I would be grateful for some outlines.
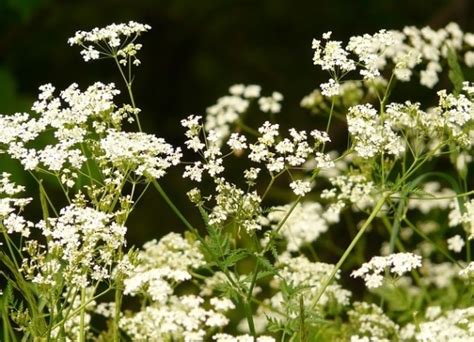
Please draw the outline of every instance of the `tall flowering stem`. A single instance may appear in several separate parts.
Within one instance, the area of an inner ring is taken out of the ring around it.
[[[334,267],[332,271],[322,284],[315,297],[312,303],[313,308],[317,305],[322,296],[346,260],[349,256],[353,249],[377,215],[382,208],[389,195],[386,193],[381,197],[375,205],[371,213],[349,245],[346,249],[344,253]]]

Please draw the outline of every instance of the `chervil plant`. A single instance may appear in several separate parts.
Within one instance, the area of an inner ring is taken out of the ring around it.
[[[275,91],[266,93],[257,85],[235,85],[202,115],[191,115],[181,120],[186,142],[181,148],[144,131],[133,93],[134,69],[140,65],[138,37],[151,28],[147,25],[131,22],[74,34],[68,43],[80,46],[83,60],[109,59],[116,64],[130,101],[120,107],[114,100],[121,90],[114,84],[96,83],[83,90],[74,84],[59,92],[50,84],[43,85],[30,113],[0,115],[0,152],[17,161],[37,183],[37,198],[24,197],[25,187],[14,183],[9,172],[0,176],[1,290],[2,341],[260,341],[474,341],[474,319],[473,294],[474,264],[471,260],[471,241],[474,237],[474,193],[470,176],[474,137],[474,85],[464,80],[463,68],[474,66],[474,34],[463,33],[455,23],[438,30],[407,27],[400,31],[384,31],[350,38],[348,43],[332,40],[330,31],[312,42],[315,66],[328,72],[330,78],[302,100],[301,105],[327,122],[321,127],[283,129],[276,121],[282,108],[283,95]],[[157,190],[186,228],[186,234],[171,233],[136,248],[126,245],[127,220],[146,191]],[[178,172],[190,183],[187,196],[201,216],[200,222],[190,222],[171,199],[185,194],[170,194],[160,183],[167,173]],[[410,100],[392,100],[404,83],[415,82],[433,90],[446,75],[451,82],[450,89],[436,89],[432,106]],[[347,145],[331,143],[330,128],[336,126],[347,131]],[[36,200],[42,208],[42,219],[32,220],[27,206]],[[245,121],[248,112],[259,112],[260,124],[253,128]],[[53,181],[61,190],[61,198],[53,194]],[[240,178],[227,170],[238,165]]]

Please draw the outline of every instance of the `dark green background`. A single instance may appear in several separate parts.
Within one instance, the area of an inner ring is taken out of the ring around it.
[[[458,22],[463,30],[474,31],[474,2],[467,0],[446,1],[438,0],[422,1],[392,0],[302,1],[252,0],[193,1],[173,0],[169,1],[149,0],[124,1],[104,0],[58,1],[50,0],[0,0],[0,113],[28,110],[34,100],[39,85],[50,82],[60,90],[75,81],[83,87],[95,81],[109,82],[114,81],[121,86],[119,76],[111,61],[83,62],[76,47],[70,48],[65,41],[77,30],[132,20],[150,24],[153,30],[142,37],[143,49],[141,53],[142,66],[138,67],[135,88],[137,103],[143,109],[142,120],[146,131],[154,133],[175,144],[182,143],[182,131],[178,121],[189,114],[200,114],[220,96],[226,94],[228,86],[235,83],[256,83],[262,85],[265,94],[277,89],[285,95],[284,108],[280,121],[304,128],[314,127],[315,121],[299,105],[300,99],[320,84],[327,77],[312,65],[311,39],[329,30],[333,31],[333,37],[343,40],[354,34],[371,33],[383,28],[400,29],[406,25],[441,27],[452,21]],[[137,244],[170,230],[181,230],[181,225],[158,196],[151,190],[130,220],[128,236],[132,244]],[[166,177],[163,185],[170,191],[178,206],[190,209],[184,194],[191,186],[175,171]],[[425,95],[409,91],[407,99],[414,100]],[[16,177],[26,184],[31,181],[17,172]],[[1,169],[15,167],[3,159]]]

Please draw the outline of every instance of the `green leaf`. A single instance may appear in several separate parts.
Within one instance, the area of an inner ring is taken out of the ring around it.
[[[454,87],[454,94],[459,95],[462,90],[464,78],[457,56],[456,52],[450,47],[448,50],[447,63],[448,61],[449,71],[448,76]]]
[[[248,257],[249,256],[249,252],[245,249],[237,249],[233,250],[227,255],[222,263],[222,266],[228,268],[233,266],[238,262]]]

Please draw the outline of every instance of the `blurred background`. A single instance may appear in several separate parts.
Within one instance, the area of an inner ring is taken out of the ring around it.
[[[143,35],[140,40],[144,47],[140,53],[142,65],[136,69],[135,94],[138,106],[143,110],[141,118],[145,131],[156,134],[175,144],[183,143],[183,131],[178,121],[190,114],[204,114],[207,107],[215,103],[217,98],[226,94],[229,86],[236,83],[261,84],[265,95],[277,90],[285,95],[280,121],[301,128],[314,128],[313,119],[299,104],[302,98],[328,77],[312,65],[311,39],[331,30],[335,39],[347,40],[351,35],[374,32],[380,29],[400,29],[407,25],[442,27],[454,20],[466,31],[474,31],[474,2],[467,0],[435,0],[425,1],[403,0],[303,0],[299,1],[251,0],[137,0],[133,1],[105,0],[0,0],[0,114],[28,110],[36,96],[38,87],[49,82],[61,90],[76,81],[82,88],[96,81],[113,82],[123,88],[117,71],[110,60],[84,63],[77,47],[70,48],[66,41],[77,31],[132,20],[152,25],[152,31]],[[131,219],[128,236],[130,243],[140,245],[145,241],[182,228],[180,223],[154,191],[150,190]],[[171,194],[176,204],[195,216],[184,194],[192,185],[183,181],[178,171],[166,176],[163,185]],[[18,166],[0,157],[0,168],[13,171],[17,180],[26,186],[34,184],[28,176],[21,173]],[[408,92],[408,99],[416,101],[424,93]]]

